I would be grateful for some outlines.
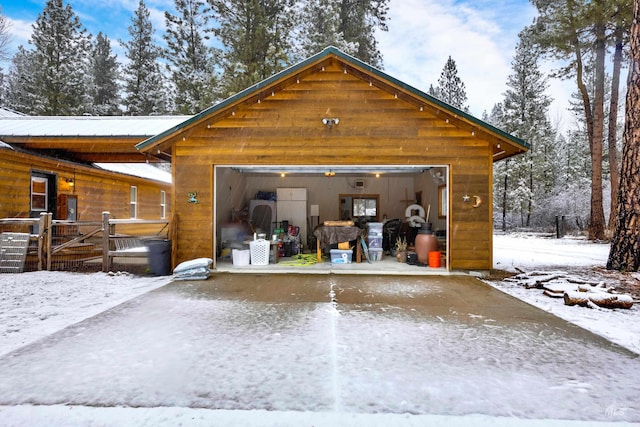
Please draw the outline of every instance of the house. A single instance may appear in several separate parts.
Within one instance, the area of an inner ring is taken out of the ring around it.
[[[279,193],[294,195],[304,188],[302,212],[287,211],[288,215],[301,214],[296,225],[306,230],[307,246],[315,221],[338,220],[362,216],[371,221],[398,219],[404,224],[417,216],[427,220],[445,239],[446,267],[453,270],[492,269],[492,162],[527,151],[527,143],[444,103],[334,48],[330,47],[315,55],[136,145],[143,156],[171,157],[173,178],[173,210],[177,223],[176,262],[199,257],[216,257],[224,243],[225,229],[237,219],[236,213],[265,194]],[[286,218],[276,218],[263,227],[270,232]]]
[[[0,114],[0,180],[0,184],[4,190],[0,195],[0,218],[21,218],[38,217],[41,212],[51,212],[54,219],[78,221],[101,221],[103,211],[109,211],[112,218],[162,219],[171,217],[171,174],[145,163],[146,158],[135,149],[135,143],[185,120],[186,116],[133,118],[129,117],[37,117],[14,114]],[[143,232],[145,226],[141,226],[131,232]]]

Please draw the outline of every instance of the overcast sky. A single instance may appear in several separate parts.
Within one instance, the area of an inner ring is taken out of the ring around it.
[[[380,32],[378,38],[384,62],[384,71],[394,77],[425,92],[431,84],[436,85],[447,58],[451,56],[456,63],[459,75],[466,87],[471,114],[480,118],[484,111],[490,111],[494,104],[502,101],[519,32],[533,20],[536,12],[528,0],[390,0],[388,32]],[[127,29],[139,0],[64,0],[65,4],[70,3],[83,24],[94,36],[101,31],[111,39],[120,61],[124,60],[123,52],[116,40],[129,38]],[[12,46],[14,52],[19,44],[26,45],[31,33],[33,23],[44,7],[45,0],[2,1],[2,13],[9,18],[13,39]],[[549,113],[553,122],[566,116],[567,101],[575,83],[550,80],[549,94],[555,101]],[[160,42],[164,24],[164,10],[173,10],[173,0],[146,0],[156,32],[156,40]],[[561,127],[567,127],[569,119],[563,118]],[[544,67],[551,70],[551,63]]]

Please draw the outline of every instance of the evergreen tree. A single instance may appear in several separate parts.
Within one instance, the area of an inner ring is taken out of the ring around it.
[[[508,78],[507,84],[508,88],[505,94],[503,126],[504,130],[528,142],[532,148],[525,154],[514,158],[509,179],[513,180],[511,197],[514,206],[518,207],[522,226],[530,226],[536,203],[542,202],[555,186],[555,177],[553,162],[555,158],[554,133],[547,114],[551,100],[545,93],[548,86],[546,78],[539,68],[539,55],[532,44],[528,31],[526,30],[520,33],[515,55],[512,65],[513,72]]]
[[[134,115],[141,115],[164,114],[167,109],[167,102],[163,78],[158,61],[162,50],[154,43],[153,38],[154,31],[150,19],[150,13],[143,0],[139,0],[139,4],[131,20],[131,25],[127,28],[132,39],[126,42],[120,41],[121,45],[125,48],[126,54],[129,61],[124,70],[125,96],[124,102],[127,114]]]
[[[2,9],[0,6],[0,60],[6,60],[10,57],[9,52],[9,46],[11,39],[10,28],[10,24],[7,19],[2,13]]]
[[[90,39],[70,5],[64,6],[62,0],[48,0],[33,26],[31,42],[34,47],[32,59],[35,63],[31,69],[34,79],[34,86],[22,85],[22,89],[33,90],[31,96],[37,99],[33,106],[27,113],[39,115],[74,115],[86,113],[90,102],[88,95],[87,73],[88,69],[88,55],[90,47]]]
[[[230,96],[280,71],[292,62],[292,48],[290,43],[294,20],[293,0],[208,0],[211,6],[214,18],[219,23],[213,32],[224,47],[221,54],[223,82],[223,96]]]
[[[382,56],[378,48],[375,33],[376,28],[385,31],[389,30],[386,24],[388,8],[388,0],[339,0],[340,14],[340,25],[339,30],[346,42],[357,46],[357,50],[354,56],[366,63],[382,69]]]
[[[91,71],[93,82],[92,99],[93,97],[92,113],[98,115],[116,115],[120,114],[119,105],[120,101],[118,79],[119,81],[119,66],[117,62],[117,56],[112,54],[112,52],[109,39],[100,32],[97,36],[93,48],[93,52],[91,58]]]
[[[26,50],[23,46],[19,46],[17,52],[13,57],[6,80],[6,88],[4,100],[4,105],[14,110],[27,114],[36,114],[37,108],[41,101],[36,88],[36,83],[35,79],[37,66],[34,52]]]
[[[183,114],[194,114],[205,109],[214,103],[217,84],[214,69],[214,59],[213,50],[205,45],[207,38],[209,16],[210,11],[202,0],[174,0],[175,5],[178,15],[173,15],[165,11],[166,33],[164,37],[167,42],[165,56],[169,62],[168,66],[176,94],[175,100],[177,111]]]
[[[449,56],[442,71],[437,85],[432,91],[430,87],[430,95],[435,96],[442,101],[454,107],[464,111],[468,111],[467,98],[465,86],[464,84],[458,75],[457,67],[455,61]]]
[[[633,272],[640,270],[640,211],[640,198],[638,198],[640,169],[640,1],[636,0],[634,4],[634,11],[630,35],[630,51],[631,63],[628,80],[628,87],[626,99],[626,117],[624,133],[624,140],[618,197],[616,226],[611,243],[611,247],[606,268],[622,271]]]
[[[301,40],[299,49],[300,49],[299,59],[304,59],[317,53],[329,46],[333,46],[348,54],[355,56],[357,55],[358,47],[357,43],[346,41],[342,32],[340,32],[340,0],[303,0],[300,4],[300,33],[299,40]]]
[[[582,111],[585,116],[586,129],[590,151],[592,177],[591,178],[591,207],[589,227],[589,239],[604,239],[605,224],[603,204],[603,184],[602,180],[603,146],[605,122],[605,65],[608,46],[622,40],[615,30],[623,20],[619,15],[628,13],[631,0],[531,0],[539,13],[535,23],[536,41],[549,55],[567,64],[556,73],[560,78],[575,78],[582,102]],[[594,92],[590,94],[584,78],[588,70],[584,61],[588,58],[593,58]]]

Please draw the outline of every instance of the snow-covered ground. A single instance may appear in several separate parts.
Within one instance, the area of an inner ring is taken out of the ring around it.
[[[619,273],[604,270],[609,252],[609,244],[588,242],[585,238],[566,237],[561,239],[545,238],[532,234],[519,234],[515,235],[494,235],[494,267],[540,280],[555,277],[553,281],[554,286],[559,288],[584,282],[594,282],[605,288],[613,288],[622,293],[634,286],[640,291],[640,273]],[[505,280],[492,280],[487,283],[526,302],[604,337],[640,355],[640,305],[636,304],[630,309],[604,309],[565,305],[562,298],[556,299],[544,295],[542,289],[527,289],[524,285],[531,281],[524,279],[519,281]]]
[[[309,411],[281,410],[218,410],[182,407],[143,407],[56,405],[24,405],[0,406],[0,426],[80,425],[103,426],[139,425],[150,426],[199,425],[250,426],[424,426],[592,426],[593,422],[562,419],[534,419],[473,414],[467,415],[420,415],[389,413],[379,410],[369,413],[328,410]],[[51,272],[0,275],[0,357],[8,364],[13,363],[19,349],[168,283],[170,278],[138,277],[127,274],[111,275],[100,273],[86,274]],[[602,282],[607,287],[638,281],[640,276],[607,273],[596,268],[605,264],[609,246],[568,238],[557,240],[524,235],[510,236],[497,235],[494,241],[494,264],[496,268],[515,272],[538,273],[554,272],[555,276],[570,283],[575,279]],[[612,310],[565,306],[562,300],[543,296],[541,289],[525,289],[522,282],[503,280],[486,280],[494,287],[591,331],[640,354],[640,312],[636,304],[631,310]],[[610,422],[600,420],[596,425],[636,425],[617,421],[630,411],[640,412],[631,401],[618,401],[612,396],[604,411]],[[376,324],[376,318],[359,312],[344,319],[357,332],[359,319],[369,325]],[[299,318],[313,328],[315,317],[324,322],[336,313],[309,309],[310,317]],[[189,301],[188,307],[174,307],[178,312],[185,311],[176,318],[189,322],[188,310],[200,308],[197,301]],[[576,382],[565,385],[579,393],[589,393],[588,381],[581,381],[579,374]],[[44,347],[42,351],[54,354],[60,339]],[[87,366],[106,355],[87,354]],[[179,334],[181,325],[167,324],[166,329]],[[303,334],[298,337],[301,346],[312,345]],[[300,384],[299,399],[304,399],[307,385]],[[380,323],[380,327],[395,331],[394,324]],[[528,387],[538,383],[532,378],[531,383],[521,385],[526,395]],[[273,355],[263,354],[262,358],[295,356],[286,354]],[[363,347],[362,360],[367,361],[366,343],[360,343]],[[233,312],[220,305],[220,316]],[[155,369],[145,365],[149,361],[140,361],[140,369]],[[70,333],[83,335],[77,325]],[[163,305],[155,315],[162,319]],[[277,335],[264,337],[269,340],[280,339]],[[68,366],[84,366],[80,360]],[[146,401],[134,395],[131,400]],[[104,340],[115,339],[110,335],[105,335]],[[479,367],[488,362],[478,360]],[[0,396],[5,402],[12,397]],[[238,375],[251,375],[239,370]],[[114,341],[114,348],[122,344]],[[487,394],[492,391],[487,383]],[[158,320],[158,329],[164,325]],[[418,333],[417,329],[406,334]],[[214,349],[223,353],[226,349]],[[395,354],[388,359],[395,360]]]

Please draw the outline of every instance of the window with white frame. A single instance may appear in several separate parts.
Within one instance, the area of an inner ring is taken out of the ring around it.
[[[130,191],[130,218],[137,218],[137,187],[135,186],[131,186]]]
[[[161,219],[167,218],[166,217],[166,192],[163,190],[161,190],[160,195],[160,207]]]
[[[39,212],[46,212],[48,208],[48,179],[43,177],[31,176],[31,210]]]

